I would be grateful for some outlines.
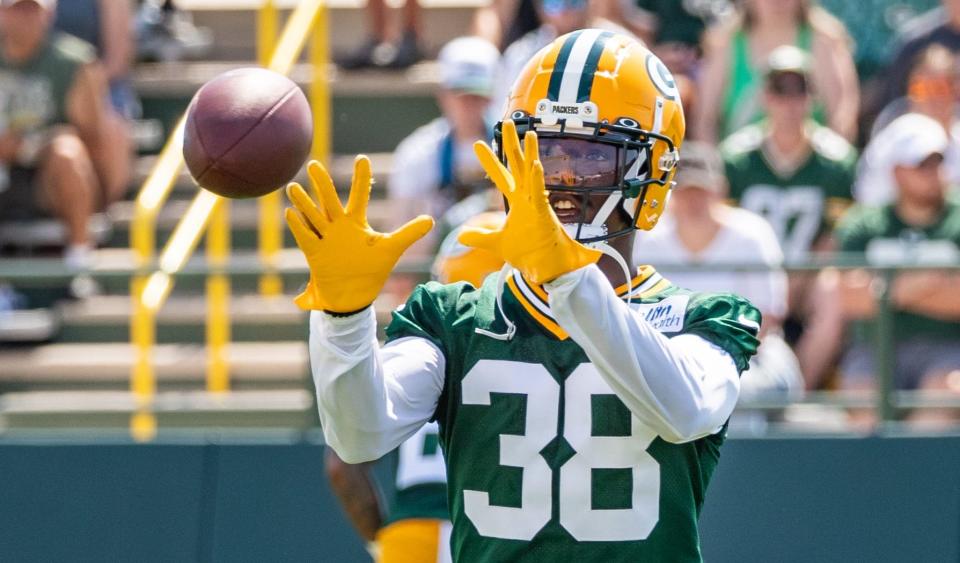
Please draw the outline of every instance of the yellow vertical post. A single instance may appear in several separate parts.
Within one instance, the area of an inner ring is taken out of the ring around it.
[[[276,273],[277,261],[282,245],[283,228],[280,219],[282,205],[281,194],[279,190],[260,198],[258,206],[258,238],[259,256],[267,271],[260,276],[259,285],[260,293],[265,296],[277,296],[283,294],[282,279]],[[273,0],[266,0],[258,13],[257,40],[258,61],[264,68],[268,66],[277,42],[278,11]]]
[[[147,279],[146,275],[137,275],[131,281],[131,297],[133,309],[133,316],[131,320],[131,338],[133,342],[135,356],[131,381],[131,388],[135,401],[135,410],[131,417],[129,430],[132,438],[140,443],[150,441],[156,436],[157,426],[156,419],[152,409],[153,399],[156,392],[156,385],[152,362],[152,349],[155,343],[155,311],[144,304],[141,298]]]
[[[274,0],[265,0],[258,12],[257,19],[257,59],[259,64],[264,67],[268,66],[271,57],[277,41],[278,17],[278,11]]]
[[[155,438],[157,426],[155,416],[151,410],[156,387],[152,358],[152,352],[155,341],[155,310],[145,305],[142,299],[143,291],[148,279],[147,275],[139,274],[132,277],[130,285],[131,311],[131,342],[133,346],[134,359],[132,368],[130,389],[135,401],[135,410],[129,422],[129,430],[132,438],[139,442],[146,442]],[[154,231],[155,227],[155,215],[141,217],[140,221],[134,223],[131,235],[131,244],[139,268],[145,268],[153,258],[155,253]]]
[[[230,319],[229,315],[230,283],[228,275],[219,270],[206,276],[206,301],[207,305],[206,324],[207,356],[207,372],[206,387],[209,392],[224,392],[229,390],[229,363],[227,357],[227,350],[230,340]],[[207,243],[206,250],[208,266],[215,270],[226,266],[230,252],[230,236],[229,201],[218,197],[212,211],[207,233]]]
[[[328,22],[328,15],[326,2],[319,7],[314,19],[311,40],[309,48],[309,60],[312,76],[309,96],[314,122],[312,156],[325,164],[329,165],[328,159],[331,153],[331,106],[328,76],[329,49]]]

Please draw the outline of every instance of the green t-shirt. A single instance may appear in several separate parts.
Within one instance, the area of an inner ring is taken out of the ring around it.
[[[833,221],[851,200],[851,188],[855,177],[856,151],[847,141],[829,129],[810,123],[811,154],[807,160],[788,175],[781,175],[771,165],[763,151],[764,125],[749,126],[726,139],[720,147],[725,162],[731,197],[742,207],[761,215],[769,221],[777,235],[787,261],[802,261],[819,236],[828,231]]]
[[[14,65],[0,58],[0,130],[11,129],[21,132],[36,131],[55,124],[68,123],[66,104],[68,92],[74,81],[77,71],[84,65],[96,59],[93,47],[84,41],[60,32],[53,32],[34,57],[20,65]]]
[[[948,202],[941,219],[931,225],[919,228],[908,225],[897,215],[892,204],[881,207],[852,209],[838,227],[837,236],[841,252],[864,252],[870,263],[925,263],[951,261],[956,262],[960,257],[960,204]],[[919,338],[960,342],[960,322],[945,321],[906,311],[898,310],[894,312],[894,335],[897,342]],[[854,327],[854,337],[859,340],[873,339],[873,323],[863,322]]]
[[[389,473],[393,480],[392,487],[384,487],[392,493],[388,502],[386,524],[406,519],[417,518],[432,518],[450,520],[449,511],[447,507],[446,470],[438,436],[439,430],[436,423],[430,423],[425,425],[399,447],[388,455],[388,461],[391,465]]]
[[[516,323],[516,334],[507,342],[478,333],[477,329],[503,334],[506,325],[496,312],[497,276],[489,276],[480,289],[464,283],[443,285],[432,282],[418,287],[387,328],[388,341],[409,336],[428,338],[441,349],[446,360],[444,386],[435,415],[446,460],[453,531],[452,550],[456,560],[472,562],[535,561],[701,561],[697,521],[707,485],[718,462],[724,431],[684,444],[667,443],[636,418],[606,384],[581,347],[563,333],[544,307],[542,287],[519,292],[513,279],[502,292],[505,315]],[[746,318],[759,323],[760,313],[744,299],[728,294],[700,294],[676,288],[650,270],[634,280],[633,288],[651,287],[633,301],[652,325],[670,336],[696,333],[729,353],[742,372],[759,344],[754,334],[737,321]]]
[[[703,33],[709,21],[714,19],[714,6],[710,3],[680,2],[676,0],[635,0],[635,6],[647,16],[655,19],[656,30],[654,42],[658,44],[667,43],[681,43],[695,47],[699,47]]]

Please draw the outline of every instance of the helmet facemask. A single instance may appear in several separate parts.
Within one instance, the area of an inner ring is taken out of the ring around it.
[[[580,217],[564,217],[560,220],[571,237],[583,244],[592,245],[631,234],[635,230],[647,190],[651,185],[667,186],[670,181],[672,165],[653,167],[663,172],[655,176],[649,174],[654,154],[675,155],[674,144],[669,137],[640,129],[635,121],[621,118],[616,125],[605,122],[593,123],[563,119],[542,119],[517,111],[511,115],[521,140],[527,130],[537,131],[546,187],[550,195],[565,194],[575,199]],[[611,231],[607,223],[615,212],[623,215],[625,227]],[[495,141],[500,160],[506,163],[500,139],[502,122],[495,127]],[[587,215],[592,208],[597,208],[592,218]],[[598,205],[596,196],[606,196]]]

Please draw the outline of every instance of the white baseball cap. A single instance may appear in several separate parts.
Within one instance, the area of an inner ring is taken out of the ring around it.
[[[948,148],[949,139],[942,125],[931,117],[918,113],[908,113],[897,118],[881,131],[878,135],[883,154],[879,158],[886,161],[890,166],[899,166],[915,167],[934,154],[944,155]]]
[[[441,86],[446,89],[488,97],[492,97],[500,54],[496,47],[488,41],[478,37],[469,36],[455,39],[446,44],[439,53],[438,60]]]
[[[717,149],[707,143],[695,141],[685,141],[680,150],[680,158],[675,176],[676,189],[683,189],[689,187],[694,187],[716,193],[724,193],[728,187],[722,158]]]

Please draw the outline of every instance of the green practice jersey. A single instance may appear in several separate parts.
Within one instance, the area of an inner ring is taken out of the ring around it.
[[[437,423],[427,423],[415,434],[409,438],[388,456],[392,467],[391,474],[394,480],[393,494],[389,502],[386,524],[410,518],[431,518],[449,520],[450,516],[447,506],[446,470],[441,448],[439,444],[439,429]]]
[[[452,548],[455,560],[472,562],[542,561],[701,561],[697,521],[707,485],[718,461],[724,431],[684,444],[668,443],[633,415],[614,393],[582,350],[552,319],[543,288],[528,285],[515,272],[503,292],[504,314],[516,323],[516,333],[511,340],[500,340],[475,331],[504,332],[504,321],[496,312],[497,276],[490,276],[479,290],[468,284],[441,285],[433,282],[418,287],[387,328],[388,341],[411,336],[429,339],[441,349],[446,360],[444,386],[435,415],[447,464],[450,509],[454,525]],[[742,373],[758,344],[755,333],[743,326],[760,322],[759,312],[742,298],[727,294],[701,294],[679,289],[648,268],[617,293],[634,295],[633,304],[652,326],[669,337],[695,333],[729,353]]]
[[[834,221],[851,200],[851,191],[855,175],[856,150],[840,136],[829,129],[810,123],[811,154],[806,161],[790,173],[779,173],[770,163],[763,148],[764,125],[760,124],[746,127],[726,139],[720,147],[725,163],[731,198],[737,201],[738,205],[765,217],[776,232],[787,261],[802,260],[820,235],[828,231]]]
[[[933,224],[920,228],[905,224],[896,213],[893,204],[877,208],[854,208],[839,225],[837,236],[842,252],[864,252],[871,263],[946,263],[960,261],[960,204],[948,202],[941,218]],[[960,341],[960,323],[937,319],[906,311],[897,310],[894,314],[894,328],[895,338],[898,342],[918,338],[942,341]],[[873,338],[871,323],[858,323],[854,332],[856,338],[861,340]]]

